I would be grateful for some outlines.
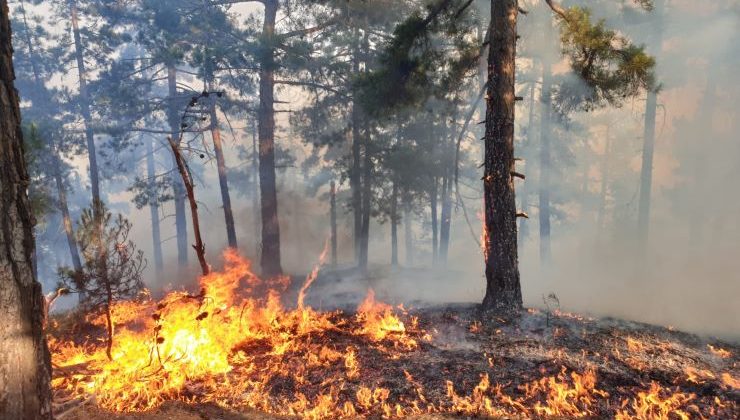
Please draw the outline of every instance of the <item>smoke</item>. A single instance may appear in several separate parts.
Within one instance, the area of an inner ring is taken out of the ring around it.
[[[739,15],[734,2],[674,0],[667,4],[662,45],[647,45],[650,51],[658,51],[658,78],[664,85],[659,95],[650,225],[645,253],[639,250],[637,220],[645,95],[626,102],[622,108],[572,114],[569,123],[555,126],[553,136],[557,153],[551,178],[553,202],[552,261],[543,265],[539,255],[537,194],[538,170],[536,155],[539,139],[537,109],[531,127],[527,118],[530,105],[538,106],[539,89],[533,105],[526,100],[517,107],[518,137],[534,129],[533,144],[516,146],[525,152],[527,180],[517,184],[518,192],[528,191],[528,235],[521,238],[520,267],[525,306],[542,307],[543,297],[554,292],[564,310],[658,324],[692,332],[740,340],[740,306],[735,302],[740,294],[740,225],[740,195],[735,192],[734,181],[740,177],[740,144],[736,135],[740,89],[737,78],[738,63]],[[483,258],[459,206],[454,208],[448,264],[432,263],[427,212],[402,222],[413,224],[414,264],[408,264],[403,227],[399,227],[399,257],[403,268],[390,269],[390,224],[371,224],[370,279],[340,271],[341,275],[318,281],[311,293],[313,305],[320,295],[333,296],[318,304],[327,307],[349,304],[368,287],[375,288],[380,299],[417,306],[482,301],[484,291]],[[279,172],[279,212],[284,270],[305,275],[315,263],[329,233],[328,200],[307,194],[307,184],[296,168]],[[215,166],[207,163],[196,191],[208,258],[217,267],[226,238]],[[151,260],[144,279],[154,290],[192,285],[198,273],[194,254],[189,255],[191,265],[184,271],[177,268],[173,208],[170,202],[161,209],[165,272],[156,274]],[[240,251],[258,264],[259,227],[251,196],[232,193]],[[134,224],[133,238],[148,257],[152,255],[149,212],[129,205],[126,215]],[[351,214],[344,212],[344,201],[339,206],[339,262],[346,269],[353,260]],[[640,43],[654,39],[655,21],[651,18],[626,26],[623,32]],[[482,203],[480,189],[462,187],[474,232],[480,232],[480,221],[474,216]],[[225,145],[228,167],[244,165],[236,159],[236,144],[250,144],[247,131],[236,129],[236,138]],[[299,136],[284,132],[277,137],[280,146],[297,152],[299,163],[307,154]],[[523,39],[533,39],[533,13],[520,19]],[[281,91],[281,101],[302,103],[298,91]],[[613,9],[595,10],[594,15],[608,18],[612,26],[625,26],[608,15]],[[473,156],[480,154],[480,141],[462,146]],[[278,125],[287,131],[290,125],[284,113],[279,115]],[[544,8],[541,1],[526,5],[534,11]],[[563,62],[554,69],[565,77]],[[130,198],[122,194],[114,198],[124,203]]]

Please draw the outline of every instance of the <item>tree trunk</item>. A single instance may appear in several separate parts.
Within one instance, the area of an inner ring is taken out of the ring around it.
[[[79,27],[78,18],[78,13],[76,0],[72,0],[70,4],[71,20],[75,50],[75,56],[78,69],[80,105],[83,121],[89,161],[89,171],[93,203],[100,201],[99,175],[92,123],[91,111],[90,108],[91,104],[86,79],[87,75],[83,53],[83,49]],[[93,206],[94,209],[99,206]]]
[[[527,136],[527,145],[531,148],[534,142],[534,120],[535,98],[536,83],[532,82],[530,85],[529,100],[529,110]],[[527,218],[522,217],[519,221],[519,242],[518,242],[520,249],[523,245],[524,241],[528,238],[530,226]],[[525,213],[529,213],[529,206],[528,195],[529,187],[527,182],[524,182],[520,196],[521,210]],[[531,165],[527,164],[526,169],[531,169]]]
[[[539,204],[539,244],[540,260],[543,265],[547,265],[550,261],[551,257],[551,248],[550,237],[551,233],[550,194],[551,152],[551,92],[552,82],[551,65],[548,59],[544,58],[542,65],[542,90],[540,104],[540,134],[541,140],[539,153],[540,167],[539,190],[538,194]]]
[[[648,91],[646,102],[645,116],[644,137],[640,182],[640,190],[638,210],[638,247],[641,258],[646,258],[647,242],[649,234],[649,226],[651,199],[652,179],[655,133],[655,128],[657,104],[657,88]],[[663,26],[664,4],[664,0],[656,0],[654,3],[654,8],[653,12],[656,20],[656,24],[652,36],[653,38],[651,43],[656,46],[656,57],[661,50]]]
[[[268,43],[263,50],[260,60],[260,66],[259,75],[260,79],[259,90],[260,99],[259,110],[259,161],[261,203],[262,241],[261,263],[262,275],[267,278],[282,275],[280,245],[280,238],[276,184],[275,155],[275,144],[274,131],[275,127],[274,112],[274,73],[276,66],[274,61],[275,25],[277,12],[279,4],[277,0],[264,0],[265,13],[262,36],[264,42]]]
[[[454,160],[455,134],[454,126],[457,118],[453,117],[452,126],[446,131],[450,136],[449,142],[445,142],[443,162],[442,202],[440,228],[439,260],[446,266],[449,246],[452,214],[452,181]]]
[[[203,276],[207,276],[210,272],[210,267],[205,258],[205,246],[201,237],[197,204],[194,193],[194,185],[190,173],[179,149],[179,141],[169,138],[168,140],[176,162],[177,168],[186,190],[190,207],[195,243],[192,245],[197,255]]]
[[[188,260],[188,243],[187,224],[185,204],[185,190],[183,182],[181,178],[173,174],[172,179],[175,211],[176,238],[178,254],[178,264],[181,268],[187,266]],[[174,63],[169,63],[167,67],[168,89],[168,121],[170,128],[170,136],[174,141],[179,141],[181,128],[180,126],[181,122],[180,112],[177,108],[177,71]],[[173,163],[177,169],[177,163],[173,156]]]
[[[41,286],[33,276],[32,257],[34,250],[33,226],[34,221],[27,195],[27,189],[30,181],[25,164],[18,98],[14,83],[9,12],[6,0],[0,0],[0,163],[0,203],[2,214],[0,221],[0,310],[2,314],[0,322],[0,418],[15,419],[51,419],[50,358],[43,329],[44,303]]]
[[[351,147],[352,159],[352,165],[350,170],[349,179],[352,198],[353,221],[354,225],[353,234],[354,244],[355,260],[359,265],[360,257],[360,249],[362,230],[362,196],[361,173],[361,155],[360,122],[361,119],[359,105],[353,102],[351,114],[352,143]],[[359,74],[359,59],[356,47],[353,58],[353,73]]]
[[[216,105],[214,100],[211,107],[210,114],[211,125],[210,130],[213,141],[215,154],[216,158],[219,182],[226,227],[228,246],[232,248],[237,248],[237,244],[234,219],[232,209],[227,177],[225,159],[222,145],[221,136],[216,110]]]
[[[362,199],[362,223],[360,239],[360,255],[359,266],[363,271],[367,269],[369,256],[369,230],[371,210],[372,180],[373,165],[371,157],[370,144],[370,131],[366,125],[363,135],[363,149],[364,153],[363,160]]]
[[[149,206],[152,231],[152,241],[156,275],[159,276],[163,269],[163,261],[161,240],[160,223],[158,197],[154,198],[150,197]],[[156,182],[155,154],[153,146],[154,139],[146,142],[146,153],[147,175],[150,187],[153,192]]]
[[[608,191],[609,173],[611,146],[611,139],[610,126],[607,124],[605,142],[604,155],[602,158],[601,179],[600,194],[600,200],[597,221],[597,227],[600,231],[604,229],[604,222],[606,214],[606,200]]]
[[[438,177],[434,176],[432,180],[432,186],[430,192],[430,204],[431,218],[432,240],[432,255],[433,263],[436,263],[438,259],[438,243],[439,245],[438,235]]]
[[[403,219],[404,229],[406,265],[410,267],[414,262],[413,237],[411,221],[411,206],[409,194],[407,190],[403,195]]]
[[[79,273],[82,269],[81,261],[74,231],[73,225],[68,206],[66,188],[61,171],[61,166],[59,161],[58,154],[53,157],[54,161],[54,176],[58,193],[58,204],[62,219],[64,229],[74,270]]]
[[[260,214],[260,201],[259,170],[259,154],[257,148],[258,136],[257,121],[253,119],[252,124],[253,129],[252,138],[252,177],[253,181],[252,202],[252,217],[254,229],[253,236],[255,239],[255,252],[254,257],[257,258],[261,255],[261,242],[259,234],[261,225]]]
[[[337,268],[337,252],[338,248],[337,239],[337,226],[336,203],[336,187],[335,182],[333,179],[330,184],[330,218],[331,240],[331,255],[332,267]]]
[[[488,63],[488,88],[484,143],[485,147],[484,165],[485,169],[484,178],[485,244],[486,294],[482,305],[485,310],[519,310],[523,306],[518,266],[515,193],[512,172],[515,168],[514,151],[516,29],[518,6],[516,0],[498,0],[491,3],[491,34]]]
[[[392,190],[390,211],[391,233],[391,266],[398,266],[398,242],[397,225],[398,217],[397,213],[398,191],[398,187],[396,181],[393,181]]]

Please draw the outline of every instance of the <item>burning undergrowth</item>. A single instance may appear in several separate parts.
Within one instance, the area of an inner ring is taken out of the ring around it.
[[[397,417],[441,413],[505,417],[588,416],[628,418],[730,418],[737,413],[740,396],[737,347],[720,343],[707,343],[695,337],[661,328],[531,310],[515,318],[493,318],[481,323],[474,307],[432,308],[409,311],[377,301],[371,289],[355,313],[315,311],[304,303],[306,291],[317,275],[315,270],[300,289],[295,307],[289,310],[280,301],[288,285],[287,279],[264,281],[252,274],[249,262],[228,251],[225,270],[202,277],[200,293],[172,292],[157,302],[144,295],[138,302],[121,302],[113,309],[116,331],[111,361],[106,355],[104,342],[93,337],[100,319],[90,319],[93,327],[83,335],[72,329],[51,326],[50,344],[54,369],[53,387],[57,412],[65,415],[82,409],[81,400],[109,412],[145,412],[169,401],[222,407],[236,412],[254,410],[272,414],[316,418],[372,416]]]

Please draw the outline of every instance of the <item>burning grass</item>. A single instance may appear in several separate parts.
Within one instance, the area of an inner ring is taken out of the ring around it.
[[[314,271],[301,289],[294,309],[285,308],[280,298],[288,286],[287,279],[264,281],[252,274],[249,262],[231,252],[225,254],[226,268],[200,279],[201,293],[172,292],[157,302],[146,295],[136,302],[121,302],[113,311],[117,328],[111,361],[106,356],[104,343],[96,339],[94,326],[84,338],[72,329],[53,328],[50,340],[54,370],[53,386],[57,410],[63,417],[96,418],[90,413],[151,413],[152,419],[176,401],[181,410],[210,410],[308,418],[433,416],[439,414],[518,417],[714,418],[734,418],[739,403],[737,348],[727,344],[707,344],[694,337],[660,328],[589,319],[570,314],[548,315],[532,310],[515,318],[480,321],[473,307],[423,309],[412,312],[377,301],[371,289],[354,314],[339,311],[318,312],[303,303],[308,286],[317,278]],[[92,401],[86,406],[75,406],[80,401]],[[89,320],[95,326],[100,320]]]

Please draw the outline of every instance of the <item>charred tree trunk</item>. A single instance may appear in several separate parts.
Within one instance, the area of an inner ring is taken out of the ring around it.
[[[187,223],[185,211],[185,190],[183,182],[181,178],[173,175],[172,179],[175,211],[176,238],[178,254],[178,263],[180,267],[186,267],[188,260],[188,252]],[[174,63],[169,63],[167,67],[168,91],[168,121],[170,128],[170,138],[180,140],[181,123],[177,107],[177,71]],[[176,168],[177,164],[173,156],[173,162]]]
[[[406,266],[412,266],[414,262],[413,235],[411,221],[411,200],[409,192],[405,191],[403,195],[403,219],[404,229]]]
[[[78,15],[76,0],[71,0],[70,4],[71,22],[73,32],[74,46],[74,53],[78,69],[80,106],[84,127],[89,163],[89,174],[90,178],[93,204],[101,200],[99,184],[99,174],[92,122],[91,109],[90,111],[91,104],[86,79],[87,75],[83,52],[83,47],[79,28]]]
[[[0,220],[0,310],[3,315],[0,324],[0,399],[0,418],[17,419],[51,419],[50,357],[43,329],[44,303],[41,286],[36,280],[33,273],[32,258],[34,251],[33,225],[34,221],[27,195],[27,189],[30,181],[24,160],[23,145],[18,96],[14,86],[14,79],[9,12],[6,0],[0,0],[0,162],[0,189],[2,213]]]
[[[205,246],[201,237],[197,207],[197,202],[194,193],[194,185],[187,166],[179,149],[179,142],[171,138],[167,138],[169,143],[181,178],[185,187],[190,207],[195,243],[192,245],[197,255],[203,276],[210,274],[210,267],[205,258]]]
[[[332,267],[336,268],[338,260],[337,257],[338,244],[337,243],[337,226],[336,203],[336,185],[333,179],[330,184],[330,218],[331,240],[331,255]]]
[[[398,193],[398,188],[396,180],[393,181],[392,190],[390,211],[391,231],[391,266],[398,266],[398,240],[397,227],[398,217],[397,213]]]
[[[484,182],[485,240],[486,293],[482,306],[484,310],[504,311],[519,310],[523,306],[518,266],[515,193],[512,173],[515,169],[514,150],[516,33],[518,6],[516,0],[500,0],[491,3],[491,35],[488,62],[488,85],[485,130]]]
[[[159,209],[158,197],[149,197],[149,206],[152,231],[152,241],[156,275],[159,276],[163,269],[163,259],[161,241]],[[147,176],[149,181],[150,187],[154,191],[155,180],[156,176],[155,159],[155,154],[153,146],[154,139],[146,142],[146,152]]]
[[[540,104],[540,134],[541,140],[539,153],[540,167],[539,189],[538,193],[539,205],[539,249],[541,262],[544,266],[549,263],[551,258],[551,246],[550,237],[551,233],[550,194],[551,150],[551,90],[552,84],[551,65],[548,59],[544,59],[542,65],[543,76],[542,77],[542,88]]]
[[[264,0],[265,13],[262,36],[264,42],[268,43],[263,50],[260,60],[259,82],[259,95],[260,101],[258,114],[259,124],[259,161],[262,235],[261,263],[262,275],[268,277],[274,277],[282,274],[280,245],[280,237],[276,183],[275,156],[275,143],[274,132],[275,128],[274,107],[274,73],[276,65],[274,61],[275,25],[277,12],[279,4],[277,0]]]
[[[227,177],[225,160],[221,138],[221,134],[216,111],[215,99],[211,105],[210,116],[210,130],[214,146],[214,152],[216,157],[219,182],[226,227],[228,246],[232,248],[237,248],[237,243],[234,219],[232,209]]]
[[[656,117],[658,88],[648,90],[645,112],[644,141],[643,147],[640,184],[640,190],[638,210],[638,238],[641,258],[646,258],[647,244],[649,233],[649,226],[652,186],[652,180]],[[660,52],[662,41],[664,6],[664,0],[655,0],[653,13],[656,18],[656,27],[653,33],[652,43],[656,46],[656,53]]]

